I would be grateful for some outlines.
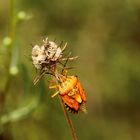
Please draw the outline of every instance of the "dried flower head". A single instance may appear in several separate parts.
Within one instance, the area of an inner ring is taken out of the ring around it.
[[[45,62],[46,56],[44,49],[44,46],[41,47],[37,45],[35,45],[32,50],[32,55],[33,65],[34,65],[36,69],[41,69],[42,68],[42,64]]]
[[[38,46],[38,45],[33,46],[32,52],[32,56],[33,64],[37,70],[38,69],[47,68],[47,69],[51,67],[52,64],[54,66],[62,56],[62,51],[63,51],[56,43],[52,41],[48,41],[48,39],[47,37],[44,41],[43,39],[43,44],[42,46]]]
[[[58,45],[53,41],[49,41],[47,37],[46,39],[43,40],[43,44],[41,46],[37,45],[33,46],[32,51],[32,58],[33,64],[37,70],[40,70],[39,74],[34,80],[34,85],[38,82],[43,75],[47,73],[48,74],[54,75],[57,79],[57,75],[59,75],[55,73],[57,73],[57,68],[58,64],[62,66],[63,66],[63,63],[60,61],[71,60],[78,58],[76,57],[65,57],[63,56],[63,52],[67,46],[67,43],[64,44],[63,48],[59,47],[62,45]]]
[[[49,61],[47,62],[52,61],[56,61],[62,57],[62,50],[56,43],[52,41],[48,41],[48,39],[47,37],[44,41],[43,39],[44,44],[45,45],[43,45],[45,50],[46,56],[46,61]]]

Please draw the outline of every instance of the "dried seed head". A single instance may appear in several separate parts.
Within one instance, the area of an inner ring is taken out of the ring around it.
[[[53,61],[53,66],[54,64],[54,63],[62,57],[62,49],[59,47],[58,46],[55,42],[51,41],[50,40],[49,42],[47,37],[44,41],[43,39],[43,44],[42,46],[38,46],[38,45],[33,46],[32,52],[32,56],[33,64],[35,67],[35,68],[40,69],[45,66],[46,67],[51,65]]]
[[[62,41],[60,45],[58,45],[53,41],[49,41],[47,37],[46,39],[44,39],[42,44],[41,46],[37,45],[34,45],[32,49],[32,58],[33,64],[38,71],[39,69],[39,72],[37,76],[35,77],[34,82],[34,86],[45,74],[49,74],[55,76],[56,79],[59,80],[60,80],[59,75],[65,72],[64,70],[68,61],[69,60],[73,60],[77,58],[78,57],[70,57],[70,53],[71,54],[70,52],[66,58],[65,56],[64,58],[63,53],[67,46],[67,44],[66,42],[62,48],[59,47],[62,45]],[[63,64],[62,60],[66,62]],[[62,68],[63,65],[63,69],[62,70],[59,68]],[[61,72],[59,71],[61,70]]]
[[[41,69],[42,63],[45,61],[46,57],[44,50],[44,47],[40,47],[37,45],[35,45],[32,50],[32,55],[33,65],[36,67],[34,68]]]
[[[62,57],[62,49],[61,48],[57,46],[55,42],[49,41],[47,44],[46,52],[47,54],[47,59],[51,61],[55,61]]]

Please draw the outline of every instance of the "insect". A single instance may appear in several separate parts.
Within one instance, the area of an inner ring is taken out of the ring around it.
[[[43,40],[43,42],[42,46],[37,45],[33,46],[32,51],[32,58],[33,64],[38,71],[39,69],[39,74],[35,77],[34,82],[33,80],[34,86],[44,75],[45,74],[55,75],[53,76],[57,77],[57,71],[56,67],[59,66],[59,67],[63,66],[62,60],[63,61],[67,59],[67,58],[63,56],[63,53],[66,47],[67,47],[67,43],[64,44],[63,48],[60,47],[62,43],[59,45],[58,45],[53,41],[48,41],[48,38],[47,38]],[[78,58],[76,57],[69,57],[69,60],[72,60]]]
[[[69,111],[73,113],[78,113],[79,110],[81,110],[81,111],[86,113],[86,109],[85,104],[87,99],[86,98],[85,92],[82,87],[79,81],[77,76],[67,76],[61,75],[59,76],[60,82],[61,83],[53,86],[48,87],[50,88],[54,88],[58,91],[51,96],[54,97],[58,94],[59,94],[67,109]]]

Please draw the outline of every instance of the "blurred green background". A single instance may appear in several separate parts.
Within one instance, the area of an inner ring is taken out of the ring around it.
[[[88,114],[82,114],[74,115],[70,114],[77,136],[79,140],[140,140],[140,0],[118,0],[114,1],[110,0],[49,0],[11,0],[7,1],[1,0],[0,3],[0,140],[72,140],[64,115],[57,97],[53,99],[50,96],[54,91],[48,89],[49,80],[50,76],[46,76],[37,86],[33,86],[32,82],[36,74],[35,68],[33,67],[31,59],[31,43],[34,45],[42,42],[42,38],[48,36],[50,40],[56,39],[59,44],[61,41],[68,42],[67,52],[71,51],[73,56],[79,56],[79,59],[69,64],[77,68],[69,72],[78,75],[81,82],[87,94],[88,102],[87,101]]]

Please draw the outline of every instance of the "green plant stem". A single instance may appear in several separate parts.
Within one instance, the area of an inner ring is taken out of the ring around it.
[[[11,41],[12,41],[7,50],[8,56],[10,60],[11,58],[13,45],[15,40],[15,36],[16,22],[14,15],[14,0],[9,0],[9,18],[8,33],[8,37],[10,37]],[[4,89],[1,95],[0,96],[1,97],[3,98],[1,99],[2,101],[1,105],[4,111],[5,109],[6,101],[7,93],[8,93],[11,81],[11,74],[10,76],[9,71],[7,71],[7,81]],[[2,130],[4,130],[0,135],[0,139],[12,140],[11,127],[9,127],[10,125],[10,123],[6,124],[2,125],[4,126],[0,125],[5,128]],[[8,61],[7,66],[9,69],[10,65],[10,61]]]
[[[76,134],[71,120],[66,109],[63,101],[59,95],[59,97],[61,105],[62,109],[63,107],[64,114],[66,118],[68,124],[72,137],[73,140],[78,140]]]
[[[9,36],[12,40],[11,47],[13,46],[13,43],[15,36],[16,22],[15,15],[14,4],[14,0],[10,0],[9,3],[9,9],[10,7],[9,14]]]
[[[9,0],[9,20],[8,31],[8,35],[11,39],[12,41],[8,49],[7,49],[9,57],[10,60],[11,58],[12,52],[13,42],[14,44],[15,33],[16,23],[14,17],[14,0]],[[4,93],[3,100],[3,104],[5,102],[7,93],[9,89],[11,80],[11,74],[10,76],[9,71],[7,71],[7,80],[4,91],[2,92]],[[12,62],[8,61],[7,66],[9,70],[10,67],[10,63]]]

